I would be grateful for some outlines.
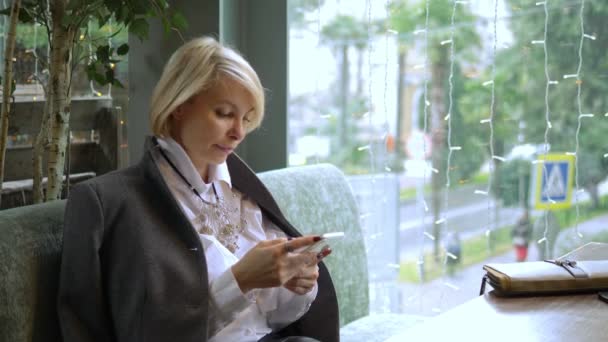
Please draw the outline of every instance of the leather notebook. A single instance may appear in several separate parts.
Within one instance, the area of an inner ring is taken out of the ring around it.
[[[495,294],[505,296],[555,294],[561,294],[583,292],[596,292],[602,290],[608,290],[608,244],[600,243],[589,243],[557,259],[531,262],[505,263],[492,263],[484,265],[483,268],[486,272],[482,280],[481,294],[485,293],[485,283],[491,284]]]

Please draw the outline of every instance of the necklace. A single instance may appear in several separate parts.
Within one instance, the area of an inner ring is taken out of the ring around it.
[[[240,215],[240,205],[235,206],[231,206],[226,202],[224,197],[219,195],[214,182],[212,182],[212,188],[216,199],[216,203],[205,200],[197,190],[185,177],[167,156],[161,147],[157,145],[161,154],[173,170],[201,201],[203,205],[200,214],[196,217],[201,224],[200,233],[213,236],[225,247],[234,254],[238,248],[238,236],[243,233],[246,222]],[[231,192],[234,199],[238,197],[234,192]],[[233,201],[236,202],[240,204],[240,201]]]

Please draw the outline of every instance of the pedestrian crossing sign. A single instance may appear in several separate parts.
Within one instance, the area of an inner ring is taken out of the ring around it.
[[[550,210],[567,208],[571,206],[572,198],[572,192],[574,156],[563,154],[549,154],[539,156],[535,164],[535,183],[536,187],[534,205],[536,209],[541,209]]]

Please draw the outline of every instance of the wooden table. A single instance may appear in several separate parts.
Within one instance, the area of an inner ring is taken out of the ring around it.
[[[599,300],[596,294],[515,298],[500,298],[490,292],[420,324],[386,341],[387,342],[438,341],[481,341],[486,342],[507,341],[511,342],[534,341],[608,341],[608,304]]]

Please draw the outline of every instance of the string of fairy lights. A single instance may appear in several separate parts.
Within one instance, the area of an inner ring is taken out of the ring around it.
[[[583,237],[579,230],[580,209],[579,200],[579,194],[583,191],[580,187],[579,180],[579,158],[580,154],[579,141],[580,133],[582,126],[582,120],[585,118],[591,118],[595,115],[591,113],[584,114],[582,108],[582,101],[581,97],[583,80],[582,80],[581,76],[583,64],[583,47],[585,39],[596,40],[595,36],[591,35],[585,33],[585,21],[584,16],[585,4],[585,0],[581,0],[579,20],[581,35],[578,50],[578,63],[576,75],[577,95],[578,120],[575,141],[575,165],[574,169],[575,177],[575,203],[576,209],[575,232],[579,239]]]
[[[384,81],[383,96],[384,118],[384,125],[385,131],[383,135],[382,140],[385,146],[388,146],[389,132],[388,106],[388,102],[387,100],[389,83],[388,79],[389,69],[388,71],[389,61],[389,41],[390,35],[394,35],[398,33],[397,32],[387,27],[384,37],[385,48],[384,55],[385,53],[384,68]],[[385,0],[385,21],[388,22],[390,15],[391,0]],[[384,157],[384,172],[392,172],[391,168],[388,163],[388,159]],[[394,141],[399,141],[398,137]],[[371,36],[371,30],[368,35]],[[372,25],[369,25],[370,30]]]
[[[494,173],[495,173],[494,160],[499,161],[505,161],[504,157],[495,155],[494,144],[494,130],[495,108],[496,103],[495,100],[496,95],[495,88],[497,43],[498,37],[497,31],[498,11],[498,0],[494,0],[493,32],[492,60],[491,65],[491,80],[484,82],[483,85],[485,86],[489,85],[491,88],[490,115],[487,121],[490,133],[489,136],[489,145],[491,160],[489,167],[490,170],[485,195],[489,195],[490,194]],[[492,212],[491,210],[493,201],[492,196],[488,196],[487,204],[488,218],[488,225],[486,231],[486,235],[488,247],[488,251],[491,250],[490,242],[491,240],[491,234],[495,226],[496,218],[492,219]]]
[[[545,108],[545,121],[544,144],[544,155],[547,155],[549,151],[549,133],[552,126],[550,118],[550,105],[549,101],[550,87],[559,83],[557,80],[552,80],[549,74],[549,69],[548,60],[549,56],[547,47],[549,18],[548,6],[547,1],[536,2],[536,6],[543,6],[544,14],[544,23],[543,40],[534,40],[530,43],[535,44],[542,45],[544,54],[544,71],[546,83],[544,96]],[[549,255],[549,244],[547,240],[548,229],[549,229],[548,215],[544,215],[544,224],[543,237],[536,242],[543,248],[545,248],[545,255]],[[533,162],[534,163],[542,163],[544,177],[544,181],[547,182],[547,167],[542,158]],[[546,194],[550,203],[551,201],[550,194]]]
[[[424,48],[423,57],[423,97],[424,101],[423,110],[423,134],[428,136],[428,122],[430,102],[428,98],[428,85],[429,81],[428,70],[429,61],[428,52],[428,46],[429,42],[428,37],[430,9],[430,0],[425,0],[425,23],[422,32],[419,30],[415,31],[414,34],[424,33],[424,40],[423,44]],[[425,238],[434,239],[426,230],[426,219],[429,208],[424,197],[424,189],[428,183],[428,176],[429,170],[425,169],[422,182],[423,186],[420,189],[420,195],[418,196],[419,206],[423,208],[421,211],[421,230],[419,254],[417,264],[422,279],[422,271],[424,268],[424,246]],[[422,139],[423,156],[427,155],[429,147],[427,143],[426,139]]]
[[[596,36],[585,33],[585,21],[584,16],[585,4],[585,0],[581,0],[579,16],[579,25],[581,33],[578,46],[578,62],[576,74],[567,74],[563,75],[563,79],[576,79],[577,92],[576,96],[577,110],[577,127],[575,135],[575,151],[564,153],[574,157],[575,197],[576,217],[574,225],[575,234],[580,238],[584,237],[579,230],[580,211],[579,196],[584,190],[580,188],[579,179],[579,171],[580,148],[579,144],[582,125],[582,121],[586,118],[594,118],[594,113],[583,113],[581,94],[583,81],[581,76],[583,64],[583,48],[585,39],[595,40]],[[546,127],[544,137],[544,142],[545,156],[549,151],[549,146],[548,135],[552,126],[550,118],[549,95],[549,87],[560,83],[556,80],[551,80],[548,69],[547,35],[547,31],[549,20],[547,0],[535,3],[538,6],[542,5],[545,13],[544,40],[534,40],[531,44],[542,44],[544,49],[545,58],[544,62],[546,82],[545,97],[545,113]],[[544,226],[543,237],[536,242],[544,245],[545,250],[549,253],[549,245],[547,240],[547,236],[549,228],[548,215],[544,215]],[[544,181],[547,182],[547,167],[543,160],[538,160],[533,163],[543,163],[544,173]],[[547,193],[548,200],[551,204],[556,202],[550,197],[551,193]]]
[[[373,82],[373,66],[372,57],[373,51],[372,30],[371,32],[373,22],[372,17],[372,0],[366,0],[367,20],[367,47],[368,69],[368,93],[369,99],[368,101],[369,107],[365,115],[368,121],[369,128],[373,127],[372,116],[376,113],[373,105],[374,101]],[[374,150],[372,147],[374,140],[373,134],[369,136],[369,144],[364,146],[359,147],[359,151],[367,151],[369,156],[370,172],[372,176],[371,183],[372,181],[372,196],[375,189],[375,158]],[[377,232],[374,228],[374,234],[381,234],[381,232]]]
[[[373,73],[372,71],[373,67],[372,62],[373,44],[372,44],[370,27],[372,20],[372,4],[371,0],[366,0],[365,2],[367,26],[367,49],[368,75],[368,106],[367,111],[362,118],[366,118],[368,121],[368,127],[373,127],[372,120],[374,113],[373,102],[374,104],[373,95],[374,95],[372,77]],[[373,136],[370,135],[368,143],[356,149],[360,152],[367,152],[369,159],[369,165],[371,177],[371,191],[370,196],[375,199],[376,191],[375,167],[374,162]],[[362,222],[373,215],[377,218],[368,221],[372,223],[371,227],[367,226],[366,234],[370,239],[374,240],[380,237],[384,233],[378,229],[380,228],[377,222],[378,214],[372,212],[371,208],[367,208],[369,211],[361,215]],[[367,246],[366,249],[366,253],[369,253],[371,247]],[[367,225],[363,224],[362,223],[363,228]]]
[[[316,30],[317,40],[316,44],[318,49],[321,45],[321,0],[317,0],[316,23]],[[319,98],[318,97],[319,89],[319,79],[318,76],[315,80],[315,88],[313,94],[315,99]],[[321,125],[316,125],[315,133],[318,140],[322,138],[321,129]],[[315,159],[315,163],[320,163],[319,149],[316,149],[314,155]],[[326,114],[320,112],[320,118],[322,121],[326,121],[331,117]]]
[[[450,23],[450,33],[449,40],[442,41],[440,45],[449,45],[449,65],[448,88],[448,109],[444,119],[447,123],[447,134],[446,141],[448,149],[448,154],[446,160],[446,165],[445,174],[446,180],[444,194],[444,200],[443,213],[441,218],[434,223],[437,225],[443,225],[443,231],[446,237],[453,233],[449,224],[447,213],[449,210],[449,202],[451,182],[450,176],[452,168],[451,162],[453,152],[462,150],[461,146],[452,145],[452,113],[454,106],[454,100],[453,96],[454,86],[455,47],[455,22],[457,7],[469,3],[466,1],[453,1]],[[454,254],[446,247],[444,242],[445,256],[443,266],[445,275],[449,259],[457,260],[458,256]],[[458,287],[445,280],[444,285],[457,291]],[[434,311],[439,311],[442,309],[436,307]],[[443,300],[443,292],[442,297]]]

